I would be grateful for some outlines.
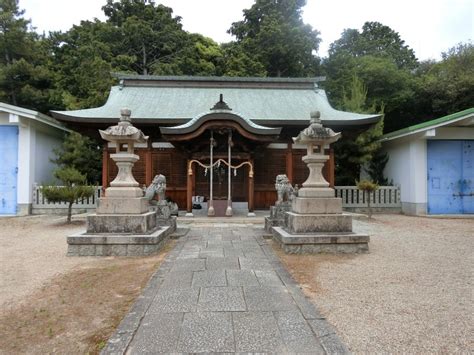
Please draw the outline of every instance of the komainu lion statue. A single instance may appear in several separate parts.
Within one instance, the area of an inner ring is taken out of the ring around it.
[[[160,174],[154,177],[150,186],[147,187],[145,192],[145,196],[151,204],[156,204],[156,201],[154,201],[155,194],[158,194],[158,198],[161,202],[165,200],[166,182],[166,178],[164,175]]]
[[[278,205],[284,202],[291,201],[294,197],[297,191],[293,187],[290,183],[290,182],[286,174],[279,174],[281,175],[277,175],[275,183],[275,188],[277,191],[277,196],[278,198],[275,204],[276,205]]]

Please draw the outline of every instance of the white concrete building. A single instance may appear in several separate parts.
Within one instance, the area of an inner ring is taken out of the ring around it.
[[[54,181],[52,173],[55,166],[49,159],[54,157],[53,148],[60,146],[68,130],[60,123],[54,119],[38,112],[0,102],[0,215],[22,215],[31,213],[34,183],[46,183]]]
[[[384,135],[381,139],[384,151],[390,156],[384,172],[385,176],[395,184],[400,186],[401,192],[402,211],[407,214],[419,215],[428,214],[474,214],[474,107],[463,111],[403,129]]]

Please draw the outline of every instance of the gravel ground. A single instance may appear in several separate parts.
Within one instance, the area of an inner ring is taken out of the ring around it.
[[[354,221],[354,230],[371,234],[370,253],[356,256],[306,256],[302,259],[282,256],[285,262],[323,313],[334,326],[353,352],[358,353],[474,353],[473,283],[474,219],[440,219],[394,215],[377,215],[371,221]]]
[[[41,215],[43,216],[11,217],[0,217],[0,258],[1,262],[0,277],[0,307],[12,306],[25,299],[27,295],[53,277],[66,272],[79,265],[92,266],[101,259],[89,257],[73,258],[66,256],[67,247],[66,236],[86,229],[84,220],[73,220],[73,224],[65,225],[65,217]]]

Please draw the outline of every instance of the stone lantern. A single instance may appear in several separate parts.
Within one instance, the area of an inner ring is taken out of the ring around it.
[[[105,191],[105,195],[99,199],[98,206],[95,214],[87,215],[87,228],[85,233],[80,233],[68,236],[68,255],[77,256],[128,256],[149,255],[157,252],[175,229],[170,226],[158,226],[156,212],[150,210],[149,202],[132,173],[133,165],[139,160],[139,156],[134,153],[134,145],[138,143],[145,143],[148,138],[138,129],[132,125],[130,117],[132,112],[128,109],[122,109],[119,125],[112,126],[103,131],[99,130],[100,134],[103,139],[116,145],[116,153],[111,155],[118,168],[118,174]]]
[[[322,126],[320,118],[320,112],[316,111],[311,113],[310,125],[299,133],[297,137],[293,138],[294,143],[307,145],[307,155],[302,157],[303,162],[306,163],[310,171],[308,178],[302,185],[303,186],[298,192],[298,196],[303,197],[334,197],[334,190],[330,188],[328,183],[323,176],[322,171],[325,163],[329,160],[329,156],[324,154],[324,148],[337,141],[341,137],[341,133],[336,133],[331,129]]]
[[[330,188],[322,173],[323,167],[330,157],[324,154],[324,149],[339,139],[342,135],[322,125],[319,112],[311,113],[310,125],[299,133],[298,137],[292,138],[296,144],[305,144],[307,148],[307,154],[301,158],[307,165],[309,169],[309,176],[298,192],[298,196],[292,200],[291,211],[285,212],[284,226],[273,226],[271,229],[273,237],[286,253],[320,253],[324,252],[335,253],[359,253],[368,251],[369,236],[365,234],[353,233],[352,228],[352,215],[342,212],[342,199],[335,197],[334,189]]]
[[[115,126],[108,127],[105,131],[99,130],[100,135],[103,139],[116,145],[116,153],[109,155],[116,164],[118,168],[118,173],[115,179],[110,183],[110,187],[105,190],[105,198],[101,198],[97,210],[97,214],[139,214],[148,212],[149,206],[147,199],[143,197],[143,191],[133,176],[132,171],[135,162],[139,160],[139,156],[134,153],[134,145],[137,143],[145,143],[148,138],[138,129],[132,125],[130,117],[131,113],[130,109],[121,109],[121,115],[120,122]]]

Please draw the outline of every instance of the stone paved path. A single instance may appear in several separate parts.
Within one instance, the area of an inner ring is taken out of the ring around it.
[[[184,353],[211,352],[228,352],[321,353],[346,353],[347,349],[325,320],[305,297],[262,237],[263,230],[249,225],[223,224],[215,226],[193,226],[187,236],[181,239],[151,280],[104,350],[103,354],[125,353],[130,354],[179,352]]]

